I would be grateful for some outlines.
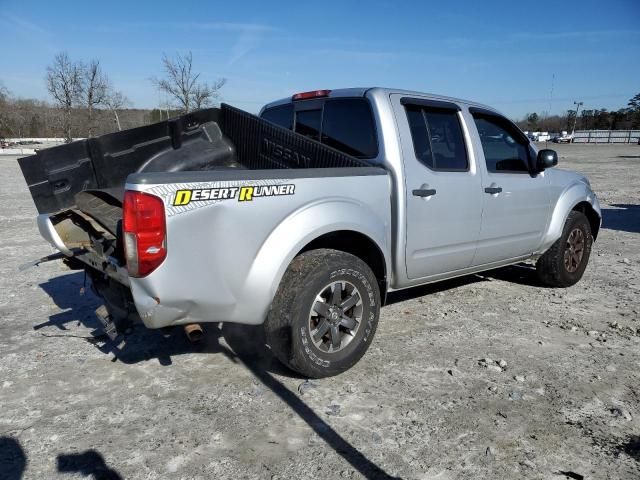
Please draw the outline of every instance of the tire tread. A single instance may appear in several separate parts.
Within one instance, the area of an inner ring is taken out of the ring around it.
[[[292,347],[291,329],[297,316],[301,315],[300,306],[296,300],[312,280],[323,271],[318,268],[325,264],[329,270],[332,265],[354,266],[363,274],[375,280],[373,273],[366,263],[359,258],[346,252],[324,248],[304,252],[294,258],[287,269],[281,281],[264,324],[266,340],[276,358],[293,370],[311,378],[317,378],[339,374],[354,365],[364,354],[366,349],[352,359],[346,364],[340,367],[332,365],[330,370],[326,371],[314,365],[299,351]],[[377,325],[376,321],[369,337],[373,338]],[[372,282],[373,288],[378,289],[377,282]],[[379,309],[379,291],[377,290],[377,304]]]
[[[539,280],[544,284],[553,287],[568,287],[573,285],[579,281],[582,276],[584,269],[577,275],[572,275],[564,270],[564,255],[566,239],[569,233],[574,226],[581,224],[585,231],[585,252],[583,262],[588,262],[592,243],[593,241],[589,222],[586,216],[581,211],[573,210],[569,214],[564,226],[562,235],[538,260],[536,264],[536,269]]]

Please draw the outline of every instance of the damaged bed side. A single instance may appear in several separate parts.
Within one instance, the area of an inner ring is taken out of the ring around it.
[[[72,270],[85,270],[90,279],[94,292],[104,300],[106,308],[102,307],[96,312],[108,335],[113,339],[136,311],[131,294],[122,241],[122,215],[124,188],[127,176],[132,173],[163,171],[205,170],[225,168],[243,168],[237,161],[233,144],[223,136],[218,123],[220,115],[219,109],[207,109],[163,122],[50,148],[18,160],[39,213],[37,223],[41,236],[60,252],[21,266],[22,269],[48,261],[61,259]]]
[[[35,155],[18,159],[38,212],[38,225],[41,235],[61,253],[38,259],[34,264],[62,258],[68,268],[85,270],[95,292],[103,299],[111,314],[105,315],[97,312],[112,339],[117,333],[117,323],[137,312],[131,290],[132,285],[125,255],[123,227],[123,206],[127,181],[133,175],[171,174],[171,182],[179,182],[182,174],[214,173],[208,179],[219,178],[215,170],[225,171],[240,182],[246,176],[237,170],[250,170],[245,178],[278,178],[283,175],[274,170],[303,169],[308,173],[292,174],[290,178],[321,178],[317,171],[340,170],[340,177],[364,173],[361,167],[371,167],[368,163],[250,114],[224,104],[219,108],[201,110],[162,122],[42,150]]]

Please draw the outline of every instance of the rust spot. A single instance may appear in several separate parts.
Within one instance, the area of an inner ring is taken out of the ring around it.
[[[157,304],[160,304],[160,299],[157,297],[153,297],[153,300],[155,300]]]

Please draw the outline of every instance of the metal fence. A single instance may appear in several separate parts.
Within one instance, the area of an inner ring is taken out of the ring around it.
[[[602,143],[631,144],[637,144],[640,140],[640,130],[581,130],[574,133],[573,143]]]

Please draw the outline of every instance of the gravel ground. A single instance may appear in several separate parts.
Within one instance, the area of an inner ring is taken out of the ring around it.
[[[179,331],[168,334],[138,328],[116,351],[91,335],[98,325],[93,312],[99,301],[89,293],[81,294],[84,278],[54,262],[20,273],[17,266],[51,251],[39,236],[34,221],[36,213],[14,157],[0,157],[0,247],[4,259],[0,272],[0,478],[139,478],[408,478],[469,479],[486,478],[631,479],[640,477],[640,146],[567,145],[558,147],[561,165],[588,174],[602,203],[605,220],[584,279],[565,291],[540,287],[527,266],[511,267],[396,294],[383,310],[376,338],[361,363],[336,378],[306,381],[280,366],[261,345],[259,329],[229,325],[210,325],[204,344],[192,347]]]

